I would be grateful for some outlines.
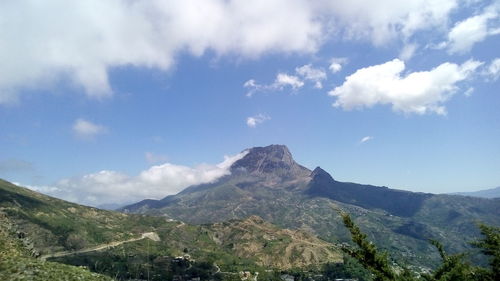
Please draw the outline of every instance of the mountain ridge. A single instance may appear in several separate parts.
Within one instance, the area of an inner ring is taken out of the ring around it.
[[[202,191],[215,187],[233,177],[239,177],[244,178],[236,185],[242,189],[259,180],[260,185],[272,188],[279,187],[286,190],[296,190],[292,185],[297,184],[304,184],[297,191],[312,196],[326,197],[340,202],[357,205],[368,208],[380,208],[393,214],[409,216],[417,212],[423,200],[434,195],[430,193],[424,193],[393,189],[387,187],[336,181],[330,174],[318,166],[312,171],[295,162],[288,148],[284,145],[273,144],[265,147],[254,147],[243,151],[249,151],[243,158],[238,160],[230,166],[231,174],[223,177],[211,183],[190,186],[181,191],[176,195],[183,195]],[[160,208],[179,201],[175,195],[169,195],[159,200],[147,199],[119,208],[120,211],[132,212],[145,206]],[[388,193],[396,197],[385,204],[374,204],[369,201],[381,201]],[[402,212],[401,208],[406,208]]]
[[[488,189],[481,190],[469,192],[459,192],[451,193],[451,195],[456,195],[467,196],[485,198],[491,198],[489,199],[496,198],[500,198],[500,185],[499,187]]]
[[[286,146],[272,145],[267,147],[251,148],[245,156],[231,166],[231,174],[223,177],[212,183],[189,187],[177,194],[168,196],[159,200],[146,200],[124,207],[120,211],[172,217],[194,224],[214,223],[256,215],[281,227],[306,230],[320,236],[331,242],[350,242],[349,236],[344,229],[338,210],[348,212],[380,246],[392,252],[397,258],[416,260],[416,264],[421,264],[432,267],[440,257],[428,243],[428,239],[445,239],[444,243],[447,250],[462,251],[470,248],[466,241],[471,239],[478,234],[475,223],[479,220],[492,225],[500,225],[500,200],[494,200],[413,192],[393,189],[387,187],[336,181],[329,173],[318,167],[312,171],[295,162]]]

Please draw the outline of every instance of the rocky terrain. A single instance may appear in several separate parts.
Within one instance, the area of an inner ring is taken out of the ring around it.
[[[249,149],[247,154],[231,166],[231,175],[226,176],[213,183],[188,187],[178,194],[168,196],[160,200],[146,200],[121,208],[123,212],[166,216],[195,224],[214,223],[234,219],[240,219],[255,215],[281,227],[307,231],[334,243],[348,242],[350,238],[343,227],[338,211],[348,212],[376,244],[389,251],[395,259],[416,265],[432,267],[439,258],[434,248],[428,243],[428,239],[435,239],[443,242],[449,252],[459,252],[471,249],[468,242],[479,234],[476,223],[480,221],[492,225],[500,225],[500,199],[485,199],[459,196],[418,193],[376,186],[336,181],[329,173],[318,167],[312,171],[296,163],[287,147],[282,145],[272,145],[265,147],[257,147]]]

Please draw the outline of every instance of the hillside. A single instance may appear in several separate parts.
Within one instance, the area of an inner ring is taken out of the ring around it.
[[[33,257],[34,253],[31,242],[27,237],[23,237],[17,229],[15,224],[12,224],[5,213],[0,212],[0,280],[32,280],[36,281],[53,280],[71,280],[94,281],[107,281],[112,279],[104,275],[93,273],[85,269],[53,262],[45,262]]]
[[[300,268],[306,267],[312,265],[319,265],[327,262],[341,262],[342,258],[339,249],[331,244],[321,240],[306,232],[297,230],[281,229],[265,221],[261,218],[256,216],[252,216],[244,220],[234,220],[215,224],[208,226],[212,233],[212,239],[219,245],[223,247],[232,249],[238,257],[247,258],[256,258],[258,264],[266,267],[283,269]]]
[[[17,226],[21,233],[29,234],[39,254],[65,250],[74,250],[113,241],[128,239],[149,231],[162,223],[164,219],[132,215],[128,215],[115,212],[101,210],[68,202],[44,195],[22,187],[17,186],[0,179],[0,210],[6,214]]]
[[[389,251],[398,260],[416,265],[431,267],[440,259],[434,248],[428,243],[428,239],[436,239],[442,241],[449,252],[456,252],[470,249],[468,242],[479,234],[475,223],[479,221],[492,225],[500,225],[500,200],[495,200],[457,196],[416,193],[375,186],[336,181],[330,174],[318,167],[313,172],[296,163],[287,148],[281,145],[273,145],[265,147],[251,148],[246,156],[233,164],[230,175],[224,177],[213,183],[188,187],[179,194],[168,196],[160,200],[146,200],[122,208],[123,212],[157,215],[165,215],[194,224],[221,222],[231,219],[239,219],[254,215],[258,216],[281,227],[306,230],[334,243],[349,242],[349,238],[337,210],[343,210],[349,213],[368,235],[381,247]]]
[[[250,269],[263,272],[269,269],[278,270],[305,267],[317,267],[326,262],[342,262],[341,251],[333,244],[323,241],[307,233],[279,228],[257,217],[226,222],[220,224],[192,225],[168,218],[129,214],[101,210],[71,203],[40,194],[4,181],[0,181],[0,215],[3,225],[8,225],[11,230],[2,232],[2,252],[3,261],[0,274],[16,271],[23,278],[28,278],[32,267],[35,271],[68,270],[78,273],[81,269],[61,264],[84,266],[94,271],[123,280],[144,278],[145,274],[154,273],[157,277],[150,280],[172,279],[174,275],[185,274],[195,277],[200,275],[215,276],[218,270],[225,272],[237,272]],[[180,266],[175,257],[182,257],[187,255],[190,257],[182,261],[186,266]],[[6,250],[15,252],[23,250],[23,255],[13,254]],[[20,258],[26,261],[27,266],[21,266]],[[284,253],[278,258],[275,253]],[[17,248],[11,245],[19,245],[23,247]],[[58,262],[43,262],[45,260]]]

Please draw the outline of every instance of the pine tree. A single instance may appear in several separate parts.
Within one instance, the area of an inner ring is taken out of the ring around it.
[[[418,278],[411,272],[405,268],[399,273],[391,266],[386,252],[379,252],[374,244],[367,239],[367,237],[353,221],[347,213],[341,212],[342,219],[344,224],[351,234],[352,240],[357,246],[356,248],[348,247],[343,248],[344,252],[356,259],[367,269],[373,274],[374,280],[379,281],[414,281],[418,280],[435,281],[495,281],[500,280],[500,228],[491,226],[481,225],[479,227],[484,237],[471,244],[480,248],[484,254],[490,258],[490,268],[484,268],[472,265],[466,261],[463,253],[451,255],[446,254],[443,245],[437,241],[430,241],[437,249],[442,259],[441,265],[431,274],[425,274]]]
[[[356,226],[348,214],[341,213],[344,224],[350,232],[352,237],[352,241],[359,247],[355,249],[344,247],[343,251],[357,260],[374,275],[374,281],[394,281],[398,280],[397,275],[391,267],[387,257],[387,253],[379,253],[374,244],[367,239],[366,234],[362,233],[359,227]]]
[[[484,254],[488,256],[490,260],[489,259],[491,269],[487,271],[486,275],[487,275],[490,280],[500,280],[500,227],[486,226],[488,225],[481,224],[479,227],[483,236],[483,238],[471,244],[475,246],[479,247]]]

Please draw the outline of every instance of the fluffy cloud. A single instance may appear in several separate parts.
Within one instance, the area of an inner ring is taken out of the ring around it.
[[[314,87],[320,89],[324,86],[322,86],[322,81],[327,79],[327,75],[326,74],[323,70],[318,68],[314,68],[311,64],[307,64],[302,66],[295,69],[297,74],[301,76],[305,79],[310,81],[314,83]]]
[[[284,87],[289,86],[294,90],[301,88],[304,84],[304,82],[300,80],[301,79],[296,76],[292,75],[289,75],[285,73],[279,73],[276,78],[274,83],[270,86],[273,88],[282,90]]]
[[[330,63],[329,68],[332,73],[336,73],[342,70],[343,65],[347,64],[348,60],[347,58],[332,58],[330,61]]]
[[[404,62],[397,59],[382,64],[363,68],[348,76],[343,84],[330,91],[329,95],[336,97],[336,102],[332,105],[348,110],[356,108],[370,107],[379,104],[391,104],[394,111],[422,114],[432,112],[439,114],[447,114],[443,103],[449,99],[458,88],[456,84],[470,77],[482,63],[471,59],[461,65],[450,63],[444,63],[428,71],[413,72],[402,76],[405,66]]]
[[[61,81],[70,81],[90,97],[98,99],[110,97],[113,91],[108,78],[108,72],[111,68],[123,66],[147,67],[168,70],[175,62],[175,57],[182,53],[200,56],[209,50],[217,56],[231,55],[252,59],[267,53],[313,53],[332,36],[341,36],[347,40],[369,38],[378,46],[390,40],[399,40],[411,37],[415,32],[447,23],[450,11],[457,6],[457,0],[434,1],[430,0],[381,0],[375,5],[366,5],[366,1],[358,0],[351,1],[265,0],[187,0],[183,1],[165,0],[140,1],[114,0],[103,1],[95,0],[80,1],[50,0],[42,1],[29,0],[25,1],[0,1],[0,62],[0,104],[16,101],[23,90],[44,88],[49,89]]]
[[[72,129],[76,137],[77,137],[84,140],[89,140],[93,139],[98,135],[107,132],[107,128],[101,125],[95,124],[91,122],[81,118],[75,121],[73,125]]]
[[[183,51],[198,57],[209,49],[219,55],[232,54],[247,57],[255,57],[264,53],[281,52],[315,52],[321,40],[321,25],[315,18],[311,7],[304,0],[245,1],[239,0],[133,1],[119,0],[101,1],[97,0],[79,1],[49,0],[42,2],[34,1],[1,1],[0,6],[0,62],[0,104],[15,100],[19,91],[25,88],[45,86],[49,87],[63,78],[80,85],[88,96],[96,98],[107,98],[113,93],[108,78],[108,70],[113,67],[124,66],[154,67],[165,70],[172,66],[176,54]]]
[[[251,117],[248,117],[246,122],[248,127],[255,128],[258,124],[262,123],[267,120],[270,120],[270,117],[266,115],[263,114],[259,114]]]
[[[455,24],[455,25],[448,34],[448,41],[446,44],[450,53],[463,53],[467,52],[477,43],[485,40],[487,36],[494,35],[500,33],[500,23],[498,19],[500,8],[500,2],[496,2],[496,3],[487,7],[482,14],[471,17]]]
[[[214,182],[221,177],[230,174],[230,166],[236,161],[242,158],[248,152],[243,152],[233,156],[225,157],[224,161],[218,164],[214,165],[203,164],[195,167],[191,167],[167,163],[155,166],[143,171],[138,175],[133,177],[119,172],[106,170],[78,177],[64,179],[51,186],[28,186],[29,188],[60,198],[74,202],[93,206],[97,206],[103,204],[120,204],[134,202],[147,198],[159,199],[171,194],[174,194],[191,185]]]

